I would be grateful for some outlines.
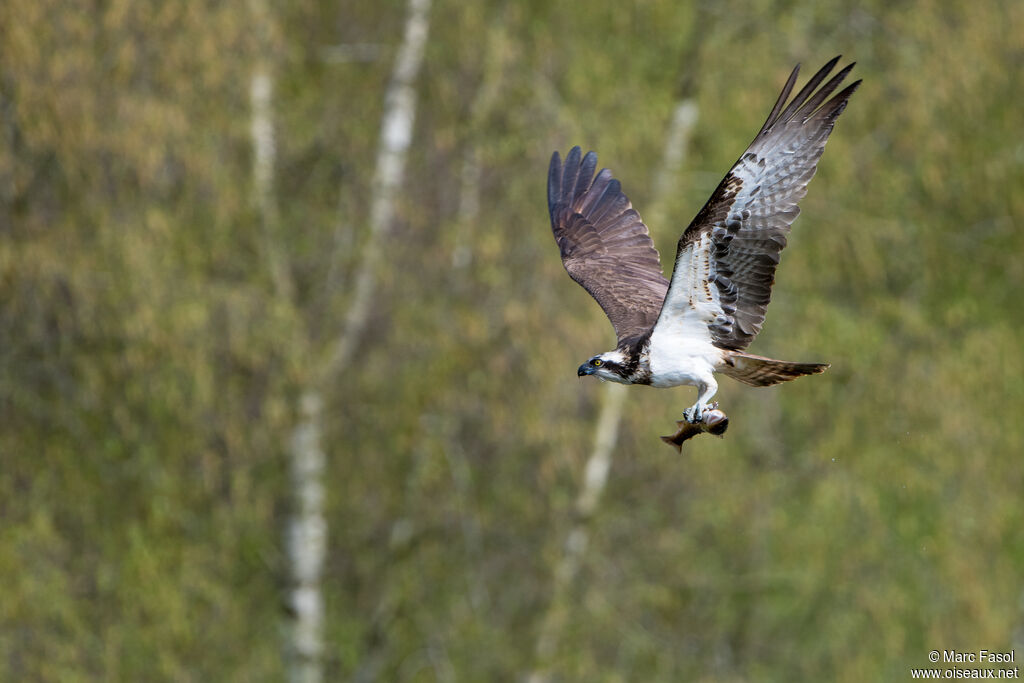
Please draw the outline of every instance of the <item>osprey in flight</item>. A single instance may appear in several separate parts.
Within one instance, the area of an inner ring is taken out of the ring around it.
[[[793,71],[763,127],[679,239],[672,280],[666,280],[647,227],[607,168],[594,175],[597,159],[593,151],[581,157],[580,147],[573,148],[563,162],[555,151],[548,174],[548,201],[553,232],[567,273],[598,301],[613,325],[618,339],[616,349],[597,355],[579,367],[578,376],[591,375],[619,383],[669,387],[691,384],[699,389],[696,403],[684,412],[684,419],[698,424],[718,386],[712,374],[718,371],[751,386],[768,386],[824,371],[829,364],[787,362],[744,352],[761,329],[782,249],[829,135],[860,79],[830,98],[854,65],[850,64],[819,88],[839,60],[838,56],[822,67],[787,105],[799,71],[799,64]]]

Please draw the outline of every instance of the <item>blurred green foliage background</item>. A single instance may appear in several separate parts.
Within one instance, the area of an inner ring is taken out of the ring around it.
[[[836,128],[796,224],[755,354],[833,363],[828,374],[761,391],[724,380],[718,398],[733,421],[726,439],[696,438],[679,455],[658,440],[693,400],[693,390],[630,389],[609,482],[590,526],[591,542],[562,606],[569,615],[549,672],[565,681],[901,681],[936,648],[1024,650],[1024,386],[1024,234],[1024,3],[981,0],[524,2],[435,0],[417,96],[417,120],[395,221],[383,243],[371,315],[346,371],[330,379],[326,417],[328,555],[324,576],[327,680],[520,680],[536,666],[535,648],[595,431],[602,386],[575,378],[577,364],[614,343],[598,305],[565,276],[549,231],[544,192],[548,156],[577,144],[597,151],[646,219],[663,256],[762,123],[794,63],[804,63],[804,77],[837,53],[854,60],[863,83]],[[285,455],[298,400],[339,332],[364,244],[384,97],[406,10],[402,0],[279,3],[259,16],[252,3],[4,0],[0,13],[0,680],[275,680],[284,676],[281,640],[286,564],[281,529],[292,502]],[[249,82],[258,63],[273,73],[276,221],[264,229],[254,196]],[[675,102],[693,96],[699,117],[667,197],[655,204],[652,187]],[[275,285],[275,256],[289,285]]]

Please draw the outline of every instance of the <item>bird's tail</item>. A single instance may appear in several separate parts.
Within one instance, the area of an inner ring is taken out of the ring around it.
[[[805,375],[823,373],[830,365],[826,363],[801,363],[778,360],[740,352],[731,352],[726,358],[725,365],[719,371],[739,381],[751,386],[769,386],[792,380]]]

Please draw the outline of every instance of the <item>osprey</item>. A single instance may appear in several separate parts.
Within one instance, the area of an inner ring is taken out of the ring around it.
[[[823,149],[836,120],[861,82],[854,82],[829,99],[855,65],[851,64],[819,87],[838,62],[838,56],[820,69],[787,105],[800,68],[796,65],[762,128],[679,239],[671,282],[665,279],[648,229],[607,168],[595,174],[597,155],[574,146],[563,163],[557,151],[553,154],[548,175],[548,203],[553,232],[567,273],[596,299],[614,326],[617,348],[593,357],[578,368],[578,376],[591,375],[614,382],[658,387],[697,386],[697,402],[683,413],[686,420],[699,424],[718,386],[713,374],[719,372],[752,386],[768,386],[824,371],[829,364],[787,362],[744,352],[762,328],[780,254]]]

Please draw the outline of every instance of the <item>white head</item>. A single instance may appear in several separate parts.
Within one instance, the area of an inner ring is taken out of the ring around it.
[[[613,350],[595,356],[578,368],[578,376],[593,375],[605,380],[626,384],[630,383],[628,378],[630,371],[626,366],[628,362],[627,354],[619,350]]]

